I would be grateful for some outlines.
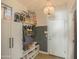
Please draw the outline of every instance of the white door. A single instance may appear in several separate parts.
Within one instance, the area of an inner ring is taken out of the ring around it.
[[[66,28],[65,29],[66,23],[65,25],[65,20],[49,20],[48,23],[48,50],[49,54],[56,55],[54,56],[64,57],[65,58],[66,54],[67,44],[66,46],[67,42],[67,31],[65,30]]]
[[[68,11],[66,10],[58,10],[60,11],[56,11],[55,14],[55,18],[49,17],[48,20],[48,50],[49,54],[50,54],[61,57],[67,58],[67,47],[68,33]]]
[[[17,22],[12,22],[12,57],[11,55],[12,59],[21,59],[22,55],[22,24]]]
[[[11,59],[11,41],[10,37],[11,31],[10,33],[11,25],[10,27],[11,24],[9,20],[8,22],[5,18],[4,20],[3,14],[4,16],[4,9],[5,8],[1,7],[1,18],[2,16],[1,21],[1,59]]]

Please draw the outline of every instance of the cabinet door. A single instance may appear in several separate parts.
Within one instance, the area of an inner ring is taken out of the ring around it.
[[[2,16],[1,21],[1,59],[11,59],[11,41],[10,37],[11,31],[11,22],[4,19],[3,16],[4,12],[4,8],[1,7],[1,18]]]
[[[10,22],[4,20],[4,21],[1,22],[1,53],[2,57],[1,55],[2,59],[11,59],[11,55],[10,57],[11,53],[11,45],[10,32]]]
[[[21,23],[13,22],[12,25],[12,59],[20,59],[22,55],[22,24]]]

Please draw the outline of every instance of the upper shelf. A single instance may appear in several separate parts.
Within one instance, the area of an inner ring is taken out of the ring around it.
[[[37,17],[35,12],[27,11],[29,12],[23,11],[19,13],[17,11],[14,15],[14,21],[17,22],[22,22],[24,24],[36,25],[37,23]]]

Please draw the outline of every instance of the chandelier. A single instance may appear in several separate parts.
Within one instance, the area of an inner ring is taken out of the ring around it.
[[[44,14],[48,15],[49,16],[54,14],[54,6],[53,6],[51,1],[49,0],[47,0],[47,3],[45,8],[44,9]]]

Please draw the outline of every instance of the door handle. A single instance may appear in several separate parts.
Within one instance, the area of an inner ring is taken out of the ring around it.
[[[11,48],[11,38],[9,38],[9,48]]]
[[[14,46],[14,38],[12,38],[12,49]]]

